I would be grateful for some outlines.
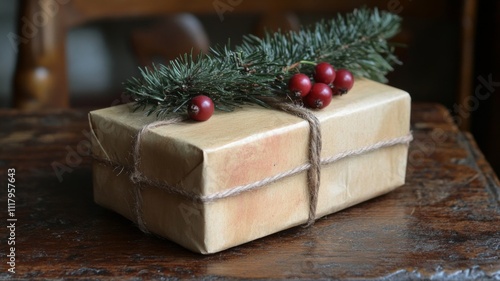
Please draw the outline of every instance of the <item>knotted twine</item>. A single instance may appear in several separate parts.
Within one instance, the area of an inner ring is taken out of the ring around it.
[[[133,156],[134,163],[130,176],[131,181],[135,183],[137,187],[133,189],[134,195],[134,211],[137,225],[144,233],[150,233],[144,221],[142,210],[142,192],[143,184],[158,188],[171,193],[183,196],[195,202],[202,203],[209,203],[221,199],[236,196],[244,192],[258,189],[273,183],[284,178],[297,174],[307,170],[307,184],[309,196],[309,209],[308,220],[304,227],[308,227],[314,224],[316,217],[316,212],[320,182],[321,166],[333,163],[347,157],[359,155],[383,148],[401,144],[409,144],[413,138],[411,133],[405,136],[383,141],[367,146],[361,148],[348,151],[323,159],[321,157],[322,141],[320,123],[317,117],[310,111],[303,107],[294,104],[281,102],[282,103],[270,103],[273,107],[303,119],[309,123],[308,163],[302,165],[298,167],[258,181],[245,185],[239,186],[209,195],[201,195],[193,193],[154,179],[150,179],[144,176],[140,170],[141,158],[140,154],[141,145],[145,135],[152,129],[182,122],[185,118],[177,117],[166,120],[154,122],[144,126],[139,132],[136,137],[134,145]],[[124,167],[120,167],[106,160],[96,159],[102,163],[116,168],[127,169]]]

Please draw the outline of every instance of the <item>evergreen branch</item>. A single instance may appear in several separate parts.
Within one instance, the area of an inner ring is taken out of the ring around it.
[[[136,104],[136,109],[149,107],[147,114],[155,113],[160,117],[183,112],[185,106],[193,96],[203,94],[209,96],[219,110],[229,111],[246,104],[257,104],[265,107],[269,98],[278,100],[287,98],[286,81],[297,72],[312,74],[315,63],[325,61],[333,65],[336,69],[343,68],[350,70],[356,77],[365,77],[377,81],[386,82],[385,74],[393,70],[393,65],[401,63],[393,53],[394,46],[387,41],[399,32],[401,17],[391,13],[363,8],[346,15],[337,17],[327,21],[323,20],[312,26],[304,28],[297,32],[285,32],[268,33],[262,38],[251,35],[244,36],[242,44],[231,49],[230,43],[211,49],[208,54],[186,54],[172,61],[167,65],[153,65],[152,69],[140,69],[140,78],[131,78],[125,84],[126,93],[132,97]]]

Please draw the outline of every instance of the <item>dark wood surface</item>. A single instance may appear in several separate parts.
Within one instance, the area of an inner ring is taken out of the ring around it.
[[[500,279],[500,183],[469,134],[460,132],[450,121],[444,108],[434,104],[417,104],[413,106],[412,125],[415,138],[410,147],[407,184],[391,193],[321,219],[311,228],[297,227],[217,254],[206,256],[192,253],[171,242],[141,233],[130,221],[93,203],[90,156],[76,157],[78,151],[84,155],[88,130],[86,111],[65,110],[36,113],[23,113],[12,110],[0,111],[0,177],[3,187],[0,199],[2,223],[0,244],[2,269],[0,279],[71,278],[98,279],[203,278],[291,278],[314,279],[322,278],[399,280],[404,279]],[[7,273],[7,183],[7,168],[16,168],[16,274]],[[63,174],[60,182],[53,169],[55,162],[72,169]]]

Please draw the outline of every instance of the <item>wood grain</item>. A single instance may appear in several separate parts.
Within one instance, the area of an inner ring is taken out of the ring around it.
[[[434,104],[417,104],[413,106],[412,125],[415,139],[410,148],[407,184],[393,192],[320,220],[310,229],[298,227],[216,254],[207,256],[192,253],[168,241],[141,233],[131,222],[93,203],[90,158],[83,155],[80,164],[76,155],[69,156],[68,151],[84,152],[88,129],[86,112],[70,110],[50,111],[38,113],[22,113],[14,110],[0,111],[0,116],[4,122],[0,123],[0,179],[5,183],[7,168],[15,168],[17,182],[16,275],[8,275],[5,261],[7,230],[2,226],[0,246],[2,269],[0,279],[44,279],[67,278],[98,279],[205,278],[209,279],[236,278],[367,279],[395,280],[404,279],[450,279],[459,280],[477,278],[500,279],[500,183],[469,134],[461,132],[452,124],[445,109]],[[60,182],[51,166],[55,162],[68,165],[73,171],[64,173]],[[5,189],[0,199],[0,205],[6,206]],[[5,219],[6,209],[0,213]]]

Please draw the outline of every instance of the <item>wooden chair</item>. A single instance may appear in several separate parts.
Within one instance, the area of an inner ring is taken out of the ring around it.
[[[171,15],[176,13],[215,14],[222,20],[230,13],[249,13],[263,15],[263,20],[267,26],[276,24],[272,15],[283,15],[293,29],[295,24],[289,12],[318,13],[348,11],[366,4],[370,6],[378,6],[384,9],[394,9],[390,5],[404,2],[404,1],[370,0],[341,1],[319,0],[312,1],[294,0],[283,1],[257,0],[248,1],[240,0],[192,1],[136,0],[21,0],[19,14],[17,44],[18,42],[18,57],[14,80],[14,106],[21,109],[35,109],[47,107],[69,107],[68,76],[66,62],[66,35],[71,28],[94,20],[116,18]],[[461,57],[457,102],[463,105],[472,91],[473,50],[476,7],[477,0],[462,0]],[[415,13],[438,17],[450,7],[441,3],[434,4],[433,9],[429,10],[426,4],[412,3],[413,8],[401,10],[403,14],[411,16]],[[148,53],[142,47],[134,46],[134,49]],[[464,122],[464,128],[468,128],[468,122]],[[149,41],[155,36],[146,36]],[[143,54],[142,61],[147,56]]]
[[[131,44],[138,61],[141,66],[149,66],[153,62],[157,62],[164,63],[175,58],[180,54],[193,49],[194,53],[203,52],[208,52],[209,48],[209,40],[200,22],[192,14],[184,13],[174,15],[162,18],[149,26],[133,29],[131,35]]]

